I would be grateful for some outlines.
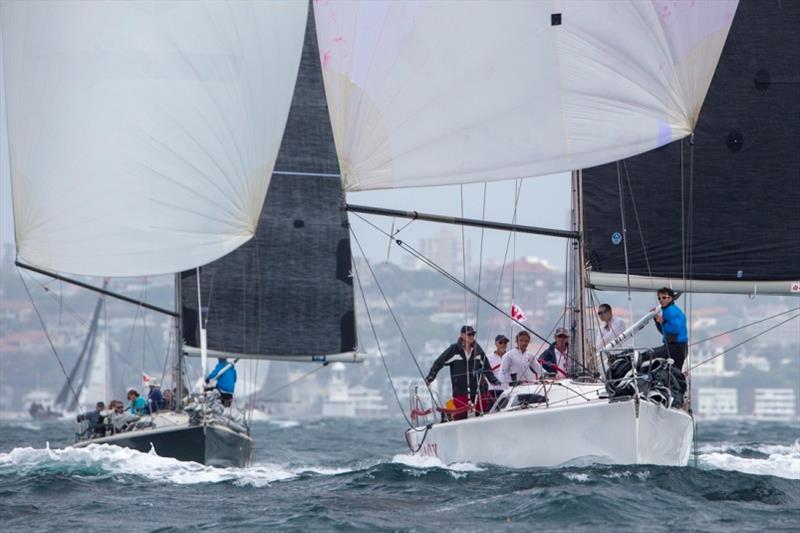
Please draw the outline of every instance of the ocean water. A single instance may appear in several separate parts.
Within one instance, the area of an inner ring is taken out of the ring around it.
[[[435,459],[412,457],[405,448],[402,419],[367,421],[325,419],[308,421],[278,420],[254,424],[253,432],[257,442],[256,463],[247,469],[217,469],[110,446],[70,448],[74,426],[67,422],[0,422],[0,522],[3,531],[164,531],[197,530],[250,531],[276,530],[299,531],[353,530],[376,531],[535,531],[665,531],[670,530],[729,531],[800,530],[800,427],[796,424],[741,422],[699,423],[697,464],[686,468],[594,465],[559,468],[511,469],[465,463],[445,465]]]

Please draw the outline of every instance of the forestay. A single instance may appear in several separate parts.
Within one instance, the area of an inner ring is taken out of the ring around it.
[[[342,191],[335,149],[326,105],[314,30],[313,17],[309,17],[307,35],[292,104],[276,167],[255,238],[230,254],[201,268],[200,280],[210,355],[307,361],[356,360],[356,330],[349,233],[346,214],[341,208]],[[197,355],[200,343],[197,321],[197,279],[194,269],[183,274],[181,284],[183,331],[187,354]]]
[[[303,2],[4,2],[0,11],[13,199],[19,260],[47,270],[95,276],[133,276],[176,272],[212,261],[238,247],[253,236],[275,162],[291,99],[302,46],[307,7]]]
[[[617,163],[583,170],[587,257],[591,265],[591,283],[598,287],[625,287],[629,280],[634,288],[654,289],[670,283],[675,289],[708,292],[771,293],[800,295],[800,157],[797,142],[800,131],[800,35],[796,30],[800,25],[800,3],[780,3],[745,2],[740,5],[694,134],[694,161],[690,175],[690,148],[687,142],[674,144],[624,161],[618,176]],[[623,243],[623,226],[627,231],[627,243]],[[620,183],[623,205],[620,210]]]
[[[737,1],[693,2],[595,0],[591,1],[419,2],[384,2],[378,1],[314,2],[325,87],[345,186],[349,191],[414,186],[425,186],[527,177],[592,166],[647,151],[688,135],[693,129],[737,5]]]

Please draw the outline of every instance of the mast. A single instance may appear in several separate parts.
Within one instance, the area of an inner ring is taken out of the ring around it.
[[[585,276],[584,268],[583,231],[582,178],[582,170],[576,170],[571,172],[572,194],[571,230],[578,235],[573,241],[572,291],[570,332],[571,331],[570,347],[572,362],[572,373],[585,373],[587,366],[585,345],[586,346],[584,318],[584,311],[585,303],[584,298]]]
[[[174,290],[175,310],[178,315],[175,319],[174,323],[175,335],[175,363],[173,369],[173,382],[175,389],[174,397],[176,404],[176,410],[180,410],[182,405],[183,397],[183,346],[182,323],[180,314],[182,305],[181,290],[181,276],[179,272],[175,274]]]

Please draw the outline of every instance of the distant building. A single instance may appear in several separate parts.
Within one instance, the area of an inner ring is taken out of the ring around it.
[[[334,363],[327,397],[322,404],[322,417],[364,418],[377,418],[387,416],[388,408],[384,401],[380,391],[361,386],[349,387],[346,378],[346,369],[344,363]]]
[[[724,350],[721,346],[712,351],[698,351],[692,354],[692,364],[700,364],[692,370],[692,378],[719,377],[728,377],[737,375],[739,372],[726,370],[725,365],[725,359]]]
[[[785,421],[794,419],[796,413],[795,402],[795,393],[793,389],[789,388],[758,388],[754,390],[754,409],[753,414],[756,419],[763,420]]]
[[[771,368],[770,362],[766,357],[758,355],[754,355],[751,353],[747,353],[739,355],[739,364],[741,369],[743,370],[749,367],[765,373],[770,372]]]
[[[464,271],[463,266],[471,264],[471,240],[467,238],[462,247],[462,242],[461,235],[447,228],[443,227],[436,233],[434,237],[420,239],[419,244],[419,250],[422,255],[453,275],[463,275]]]
[[[736,388],[718,388],[704,387],[697,389],[697,405],[696,410],[699,418],[710,420],[724,419],[734,417],[738,415],[738,392]]]

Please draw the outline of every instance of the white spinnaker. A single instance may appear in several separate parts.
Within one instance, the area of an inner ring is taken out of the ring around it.
[[[254,234],[284,130],[296,78],[304,35],[307,7],[304,2],[274,1],[266,2],[3,2],[0,10],[10,158],[18,256],[21,261],[49,270],[96,276],[135,276],[177,272],[213,261],[248,241]]]
[[[679,2],[636,0],[457,2],[404,2],[360,1],[315,2],[314,9],[326,92],[345,188],[352,191],[399,187],[426,186],[528,177],[593,166],[641,153],[688,135],[693,129],[737,7],[737,1]]]

